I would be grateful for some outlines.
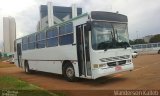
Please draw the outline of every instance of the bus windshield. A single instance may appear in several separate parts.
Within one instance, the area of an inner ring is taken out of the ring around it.
[[[95,22],[92,23],[92,46],[94,50],[104,50],[114,48],[126,48],[130,46],[129,43],[129,41],[127,29],[127,24],[117,23],[112,23],[95,21]]]

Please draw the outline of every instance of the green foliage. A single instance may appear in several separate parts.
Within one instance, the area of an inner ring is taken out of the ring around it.
[[[133,42],[135,41],[130,40],[129,39],[129,43],[132,45],[136,44]]]
[[[153,36],[150,40],[149,42],[152,43],[156,43],[160,42],[160,34]]]
[[[138,44],[145,44],[147,43],[143,40],[145,39],[137,39],[133,41],[131,39],[130,42],[131,45]]]
[[[10,89],[24,90],[30,90],[28,89],[32,90],[37,88],[34,86],[32,86],[25,82],[17,79],[13,77],[7,76],[2,76],[4,77],[0,77],[0,86],[1,84],[0,89],[7,89],[5,88]],[[6,86],[8,87],[5,87]]]
[[[135,44],[145,44],[147,43],[143,40],[145,39],[137,39],[133,42],[135,42]]]
[[[61,94],[58,94],[58,95],[52,92],[50,92],[46,90],[44,90],[34,85],[30,84],[29,84],[26,82],[20,80],[14,77],[8,76],[0,76],[0,89],[3,90],[9,90],[13,91],[11,90],[18,92],[18,96],[65,96]],[[0,93],[1,95],[1,91]]]

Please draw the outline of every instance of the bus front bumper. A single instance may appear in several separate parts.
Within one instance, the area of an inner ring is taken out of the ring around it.
[[[109,75],[117,73],[126,71],[130,71],[134,69],[133,63],[128,64],[122,65],[121,66],[121,70],[116,70],[116,66],[114,67],[103,68],[93,69],[92,72],[92,79],[97,79],[97,78]]]

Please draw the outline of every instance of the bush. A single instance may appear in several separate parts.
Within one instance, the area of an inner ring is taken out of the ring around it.
[[[150,39],[150,43],[156,43],[160,42],[160,34],[154,36]]]

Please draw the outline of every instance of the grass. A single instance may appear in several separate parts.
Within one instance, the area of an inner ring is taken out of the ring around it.
[[[1,84],[0,89],[11,89],[24,90],[32,90],[38,88],[36,87],[31,85],[23,81],[22,81],[10,76],[1,76],[0,79],[0,86]]]
[[[0,90],[12,90],[16,92],[18,92],[18,96],[64,96],[64,94],[62,93],[58,93],[56,94],[45,90],[41,88],[36,86],[20,80],[14,77],[10,76],[0,76]],[[2,94],[0,91],[0,95]]]
[[[0,96],[2,95],[2,91],[5,90],[11,90],[11,91],[13,90],[14,92],[18,92],[18,95],[12,95],[15,96],[65,96],[64,93],[56,92],[56,95],[54,92],[50,92],[46,90],[32,84],[30,84],[24,81],[18,79],[12,76],[0,75]],[[12,64],[1,62],[1,59],[0,61],[0,68],[14,67],[16,65]],[[4,96],[6,96],[5,94]],[[8,94],[7,96],[9,96]]]

